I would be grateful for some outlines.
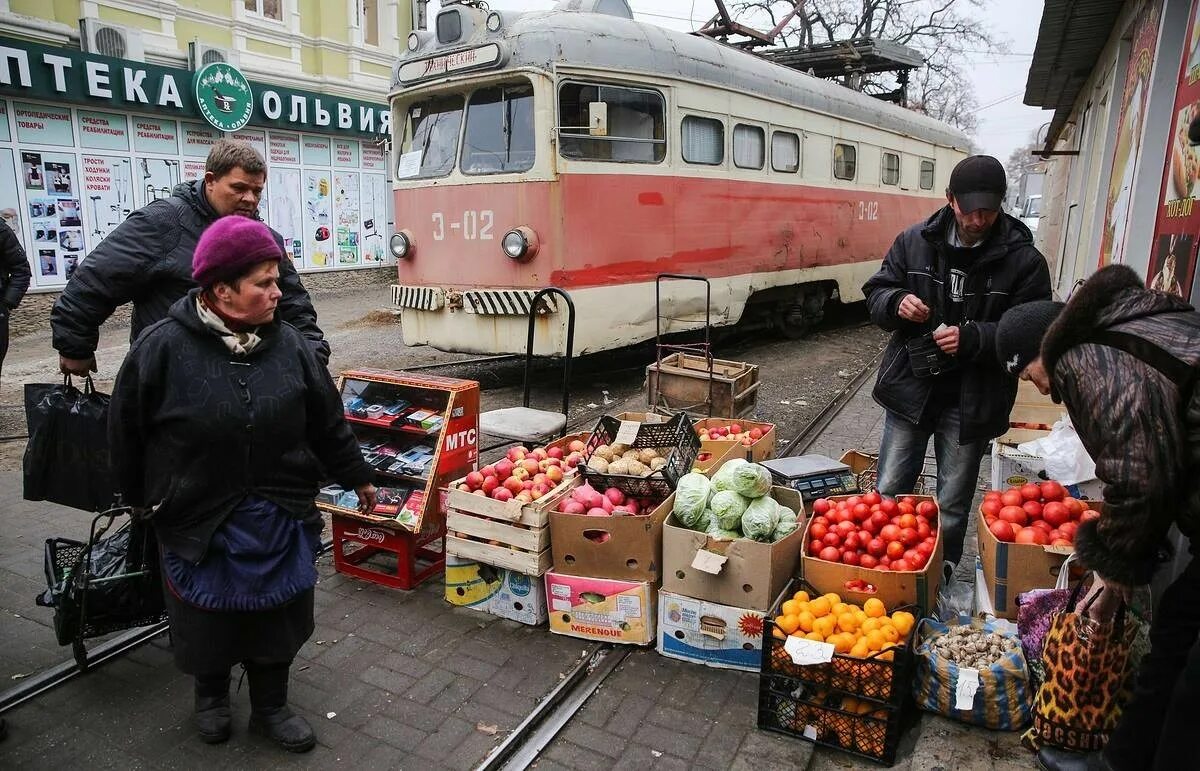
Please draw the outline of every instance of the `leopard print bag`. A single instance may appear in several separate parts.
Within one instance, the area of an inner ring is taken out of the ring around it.
[[[1034,724],[1022,737],[1023,744],[1035,751],[1046,745],[1082,752],[1101,750],[1119,719],[1122,706],[1129,697],[1133,661],[1132,650],[1138,627],[1124,604],[1109,621],[1098,621],[1086,616],[1086,608],[1077,607],[1080,590],[1085,582],[1080,582],[1063,611],[1055,615],[1046,638],[1042,658],[1044,678],[1033,702]]]

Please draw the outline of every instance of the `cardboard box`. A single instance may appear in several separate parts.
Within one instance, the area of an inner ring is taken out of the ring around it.
[[[979,560],[982,566],[982,576],[996,617],[1013,620],[1017,619],[1017,598],[1019,594],[1035,589],[1054,589],[1061,566],[1073,549],[1066,547],[1058,547],[1002,542],[995,537],[984,523],[984,516],[981,511],[977,516],[979,525],[978,532]],[[1099,504],[1093,504],[1093,508],[1100,508]]]
[[[766,611],[788,580],[795,575],[803,546],[804,508],[800,494],[790,488],[775,486],[770,493],[775,500],[800,514],[801,526],[790,535],[773,543],[763,543],[744,538],[728,541],[711,538],[706,534],[685,528],[671,517],[665,522],[663,530],[663,587],[668,591],[729,606]],[[674,503],[674,495],[659,507],[670,513]]]
[[[454,605],[470,607],[477,610],[532,626],[539,625],[547,621],[547,607],[544,582],[539,578],[457,557],[448,554],[446,563],[445,586],[446,601]]]
[[[715,441],[702,441],[700,453],[693,465],[693,469],[710,477],[728,461],[738,457],[744,457],[740,446],[735,443]]]
[[[661,568],[663,524],[670,512],[670,507],[663,504],[648,515],[596,517],[551,511],[549,521],[554,570],[561,574],[630,581],[646,581],[657,584],[661,581]]]
[[[716,667],[753,672],[760,672],[763,641],[764,614],[759,611],[708,602],[661,590],[659,594],[658,638],[657,649],[661,655]]]
[[[1020,486],[1028,482],[1040,482],[1048,479],[1045,473],[1045,460],[1040,456],[1020,452],[1015,446],[1002,443],[998,440],[992,442],[991,467],[991,484],[993,489],[1004,490],[1013,486]],[[1090,500],[1101,500],[1103,495],[1103,484],[1096,478],[1081,483],[1065,486],[1070,496]]]
[[[708,418],[697,421],[695,425],[697,432],[702,428],[727,426],[735,422],[747,431],[753,428],[758,428],[763,431],[763,437],[748,446],[742,445],[738,442],[725,440],[711,440],[707,442],[702,441],[702,445],[713,444],[729,444],[737,448],[742,447],[741,453],[733,457],[744,457],[747,461],[756,462],[773,458],[775,453],[777,434],[775,424],[748,420],[742,420],[727,418]]]
[[[806,549],[802,557],[802,576],[813,588],[822,593],[836,592],[847,602],[860,605],[869,598],[876,597],[884,603],[889,612],[902,605],[917,605],[921,611],[918,615],[932,615],[936,609],[937,597],[943,570],[943,553],[942,530],[939,526],[934,553],[921,571],[902,572],[886,571],[824,561],[808,555]],[[874,586],[876,592],[868,593],[846,588],[846,582],[860,579]],[[933,501],[932,496],[914,496],[918,501]],[[802,543],[807,545],[810,519]]]
[[[551,631],[558,634],[605,642],[637,644],[642,645],[654,642],[655,634],[657,587],[650,582],[604,579],[562,574],[552,570],[545,575],[545,589]]]

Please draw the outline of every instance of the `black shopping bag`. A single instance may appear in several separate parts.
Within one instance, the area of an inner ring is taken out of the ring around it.
[[[25,386],[25,402],[29,439],[23,461],[24,483],[24,498],[28,500],[44,500],[87,511],[104,511],[112,505],[115,491],[110,466],[107,433],[107,414],[109,396],[96,391],[90,377],[85,379],[84,390],[77,389],[67,377],[62,384],[29,384]]]

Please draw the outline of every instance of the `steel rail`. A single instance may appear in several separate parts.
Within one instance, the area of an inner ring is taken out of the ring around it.
[[[785,446],[778,457],[787,457],[807,451],[820,435],[858,392],[867,378],[876,371],[884,349],[881,349],[863,369],[851,379],[799,433]]]

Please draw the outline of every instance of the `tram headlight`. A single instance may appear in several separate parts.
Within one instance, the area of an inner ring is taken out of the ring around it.
[[[499,31],[502,25],[502,17],[498,12],[493,11],[487,16],[486,23],[486,27],[488,31],[493,32]]]
[[[508,231],[504,236],[501,243],[505,255],[514,260],[522,261],[530,259],[537,254],[539,247],[539,241],[535,232],[530,228],[522,226]]]
[[[410,257],[414,251],[412,238],[410,233],[402,230],[393,234],[390,239],[390,252],[398,259],[404,259]]]

